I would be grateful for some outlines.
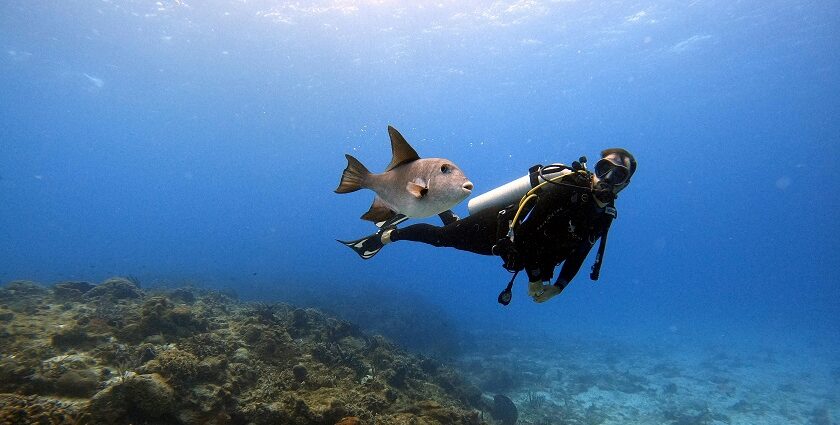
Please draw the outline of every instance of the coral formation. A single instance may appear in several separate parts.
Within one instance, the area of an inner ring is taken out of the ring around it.
[[[155,420],[166,420],[166,422],[175,422],[174,417],[177,412],[176,406],[175,390],[158,374],[151,374],[137,375],[132,372],[125,372],[122,377],[93,396],[85,410],[85,419],[95,423],[114,423]]]
[[[86,298],[93,299],[107,299],[113,301],[125,299],[133,299],[143,297],[140,289],[130,280],[126,278],[115,277],[107,280],[99,285],[92,288],[85,292]]]
[[[462,353],[467,333],[461,332],[458,321],[454,319],[448,311],[426,300],[424,295],[401,288],[397,289],[372,283],[357,286],[350,292],[336,290],[342,296],[324,297],[322,293],[332,291],[321,284],[298,289],[290,298],[296,303],[314,307],[354,323],[371,332],[385,336],[390,340],[409,350],[438,358],[452,359]],[[423,317],[423,326],[416,326],[418,317]]]
[[[0,425],[11,425],[32,423],[37,424],[53,425],[77,423],[80,417],[80,409],[73,403],[35,395],[26,396],[15,394],[5,394],[0,394]]]
[[[72,300],[77,300],[81,299],[83,295],[95,287],[96,286],[88,282],[60,282],[53,286],[53,294],[57,299]]]
[[[434,359],[408,353],[391,340],[316,309],[284,304],[246,303],[220,292],[185,288],[154,291],[140,289],[133,279],[114,278],[96,286],[83,282],[61,282],[48,289],[28,281],[17,281],[0,288],[0,424],[341,424],[473,424],[504,425],[661,423],[668,424],[836,423],[839,416],[837,386],[840,376],[835,355],[808,364],[797,364],[795,350],[747,355],[715,347],[666,355],[656,348],[645,348],[601,338],[548,338],[544,335],[491,328],[473,330],[469,340],[481,343],[454,359],[457,370]]]
[[[244,304],[216,292],[182,289],[154,294],[140,289],[132,279],[113,278],[95,286],[85,282],[61,282],[48,289],[31,282],[15,281],[0,289],[0,347],[0,423],[96,423],[217,424],[484,424],[483,413],[492,407],[475,388],[450,369],[430,359],[409,354],[382,337],[365,334],[356,326],[313,309],[303,309],[284,304]]]
[[[512,425],[516,424],[518,417],[518,412],[516,407],[512,400],[506,396],[500,394],[494,395],[493,407],[490,413],[497,420],[501,421],[502,425]]]

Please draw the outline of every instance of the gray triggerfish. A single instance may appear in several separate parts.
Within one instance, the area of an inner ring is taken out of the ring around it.
[[[422,159],[395,128],[388,126],[392,150],[392,160],[383,173],[379,174],[372,173],[359,161],[349,154],[345,155],[348,162],[335,193],[350,193],[364,188],[373,190],[377,195],[368,211],[361,216],[362,219],[377,222],[387,221],[398,214],[416,218],[428,217],[445,212],[469,196],[473,189],[473,185],[458,166],[448,159],[438,158],[428,158]]]

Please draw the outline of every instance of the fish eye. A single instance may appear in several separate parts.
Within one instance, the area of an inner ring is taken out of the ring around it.
[[[445,164],[441,166],[440,169],[442,173],[447,174],[451,172],[451,167],[447,164]]]

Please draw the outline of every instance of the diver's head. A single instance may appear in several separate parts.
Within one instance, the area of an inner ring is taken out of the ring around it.
[[[601,158],[596,164],[594,170],[593,181],[596,192],[596,196],[601,202],[606,203],[615,198],[618,193],[629,185],[630,180],[636,169],[636,161],[632,154],[625,150],[620,148],[610,148],[601,152]]]

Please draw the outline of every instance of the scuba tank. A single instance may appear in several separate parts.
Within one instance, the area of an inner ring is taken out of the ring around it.
[[[562,164],[551,164],[536,170],[533,168],[529,170],[529,174],[512,181],[475,197],[469,201],[467,206],[470,214],[474,214],[479,211],[491,208],[499,210],[509,205],[518,203],[526,193],[541,182],[573,172],[575,168]]]

